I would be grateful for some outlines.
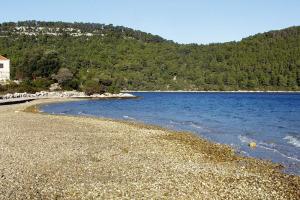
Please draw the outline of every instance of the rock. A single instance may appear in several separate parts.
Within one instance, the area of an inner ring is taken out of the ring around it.
[[[80,92],[73,90],[75,91],[53,91],[49,92],[45,91],[37,92],[33,94],[27,93],[19,93],[9,94],[9,93],[1,97],[2,99],[6,99],[6,100],[10,99],[27,98],[36,98],[34,99],[41,98],[85,98],[89,97],[94,98],[126,98],[135,97],[134,95],[126,93],[113,94],[109,93],[99,94],[94,94],[90,96],[86,95],[84,92]]]
[[[57,83],[53,83],[55,84],[51,84],[49,88],[50,91],[54,91],[61,90],[61,88],[59,84]]]
[[[257,144],[255,142],[251,142],[247,145],[249,145],[249,147],[254,148],[256,148]]]
[[[122,97],[136,97],[134,95],[127,93],[120,93],[119,95]]]

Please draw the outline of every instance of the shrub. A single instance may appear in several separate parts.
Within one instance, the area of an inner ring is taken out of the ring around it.
[[[73,76],[73,73],[67,68],[60,68],[58,72],[57,73],[57,74],[52,75],[52,78],[56,80],[58,80],[56,81],[60,84],[62,84],[68,81],[72,80]]]
[[[39,89],[31,85],[25,84],[19,84],[21,85],[17,88],[18,89],[12,92],[25,93],[23,92],[30,93],[35,93],[41,90],[39,90]]]
[[[4,85],[0,85],[0,93],[5,93],[3,92],[7,91],[7,87]]]
[[[18,86],[18,87],[15,88],[13,92],[23,93],[25,92],[29,93],[33,93],[38,92],[38,89],[34,86],[32,81],[28,80],[24,80],[26,81],[22,81]]]
[[[48,90],[50,86],[50,85],[54,82],[45,78],[38,78],[32,81],[32,86],[41,90]]]
[[[120,93],[120,90],[117,86],[113,85],[108,87],[108,92],[113,94],[117,94]]]
[[[78,90],[79,88],[79,80],[77,79],[71,79],[73,80],[66,81],[63,83],[61,85],[64,90]]]
[[[85,82],[83,86],[83,88],[82,88],[86,95],[91,95],[97,93],[99,93],[101,88],[100,87],[99,83],[97,81],[91,80],[89,80]]]

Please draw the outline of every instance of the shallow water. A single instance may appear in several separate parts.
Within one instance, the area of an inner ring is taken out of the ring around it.
[[[46,105],[41,108],[45,112],[57,114],[80,115],[87,115],[118,119],[132,120],[152,124],[163,126],[171,129],[189,131],[196,133],[207,139],[220,143],[229,144],[243,155],[270,160],[282,164],[286,167],[285,172],[300,175],[300,94],[292,93],[181,93],[133,93],[143,98],[138,99],[114,100],[89,100]],[[257,143],[257,149],[248,148],[248,144],[253,141]]]

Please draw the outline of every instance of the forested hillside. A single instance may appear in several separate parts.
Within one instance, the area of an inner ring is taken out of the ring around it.
[[[84,85],[90,85],[94,82],[113,88],[133,90],[300,90],[300,27],[293,27],[278,31],[273,31],[248,37],[239,42],[233,42],[218,44],[203,45],[191,44],[186,45],[178,44],[150,34],[128,28],[101,24],[50,22],[27,21],[15,23],[1,23],[0,28],[0,54],[10,58],[12,65],[12,77],[16,79],[31,80],[43,79],[58,81],[70,88],[80,89]],[[62,75],[67,74],[69,78],[58,78]]]

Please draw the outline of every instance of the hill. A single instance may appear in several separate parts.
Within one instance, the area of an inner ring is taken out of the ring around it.
[[[12,63],[12,77],[18,79],[42,79],[62,81],[56,78],[60,69],[68,69],[71,78],[66,81],[62,80],[65,86],[78,89],[86,85],[92,85],[92,81],[111,88],[116,88],[132,90],[271,90],[300,90],[300,27],[292,27],[277,31],[272,31],[252,36],[237,42],[204,45],[190,44],[185,45],[176,43],[151,34],[119,26],[101,24],[26,21],[15,23],[0,23],[0,54],[8,56]]]

